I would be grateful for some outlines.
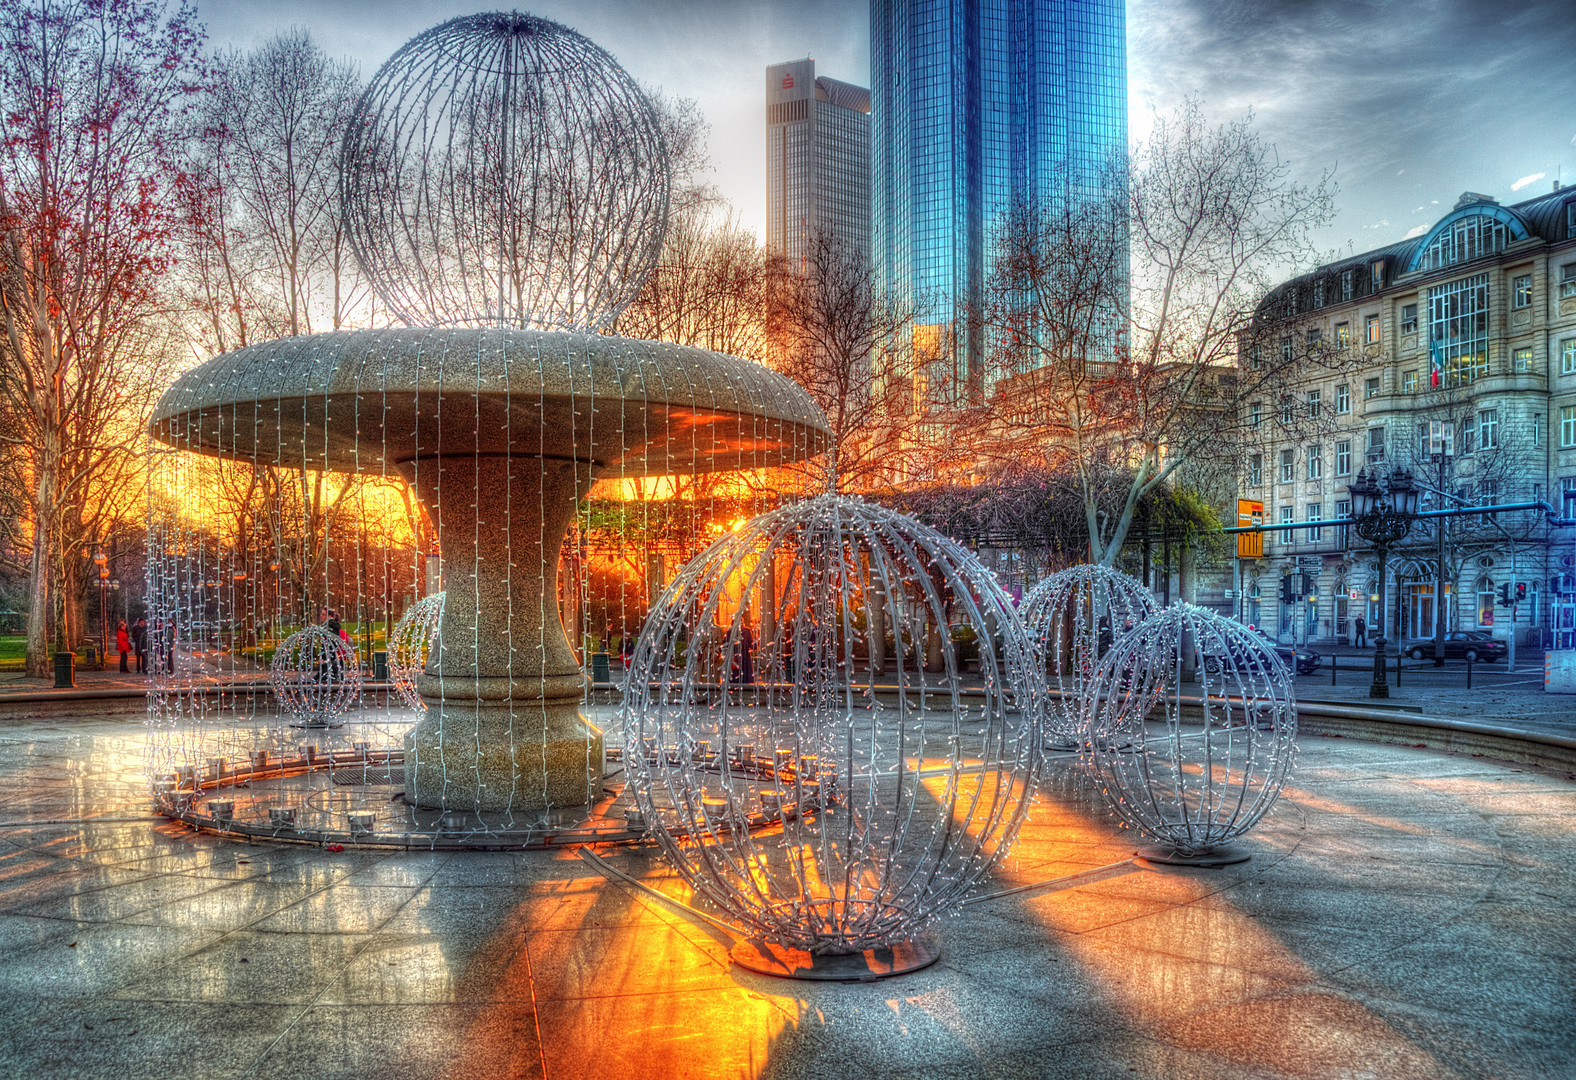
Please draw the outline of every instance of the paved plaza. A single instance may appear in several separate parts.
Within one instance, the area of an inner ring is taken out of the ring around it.
[[[1468,756],[1305,737],[1293,779],[1274,813],[1246,842],[1253,860],[1225,870],[1162,870],[1131,862],[1132,839],[1114,827],[1067,764],[1054,768],[996,890],[1052,880],[1052,885],[971,904],[942,924],[943,959],[928,970],[865,985],[778,981],[730,968],[727,934],[602,872],[574,851],[513,853],[337,851],[226,840],[150,818],[141,756],[145,733],[136,717],[9,720],[0,729],[0,1018],[4,1039],[0,1073],[37,1080],[55,1077],[720,1077],[1205,1077],[1556,1078],[1576,1075],[1569,1037],[1576,1024],[1576,782]],[[602,849],[610,864],[683,902],[688,893],[649,846]]]

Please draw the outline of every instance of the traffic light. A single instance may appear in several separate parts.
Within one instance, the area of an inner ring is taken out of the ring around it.
[[[1515,588],[1515,599],[1518,603],[1527,601],[1527,584],[1524,582],[1517,582]]]
[[[1511,586],[1507,583],[1502,583],[1497,587],[1497,591],[1500,605],[1509,606],[1512,602],[1510,594]]]
[[[1281,578],[1280,589],[1280,598],[1282,603],[1289,605],[1295,603],[1297,596],[1295,589],[1295,578],[1292,574]]]

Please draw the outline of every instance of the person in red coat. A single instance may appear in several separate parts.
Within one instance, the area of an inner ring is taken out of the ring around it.
[[[119,624],[116,633],[117,648],[120,655],[120,672],[125,673],[129,672],[128,661],[128,656],[131,651],[131,642],[126,622],[122,620]]]

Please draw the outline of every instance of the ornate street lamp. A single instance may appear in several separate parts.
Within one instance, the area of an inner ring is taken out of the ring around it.
[[[1420,492],[1410,471],[1396,469],[1385,479],[1376,474],[1372,477],[1362,469],[1349,487],[1353,507],[1354,527],[1360,537],[1372,544],[1378,553],[1379,571],[1379,609],[1375,640],[1374,674],[1369,697],[1388,698],[1384,651],[1387,622],[1386,604],[1387,560],[1389,548],[1406,537],[1416,519]]]

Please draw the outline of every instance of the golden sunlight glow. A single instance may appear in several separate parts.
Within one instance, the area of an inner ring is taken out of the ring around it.
[[[1054,932],[1048,944],[1085,967],[1109,1004],[1174,1046],[1207,1054],[1247,1070],[1262,1069],[1309,1080],[1332,1075],[1443,1078],[1459,1075],[1369,1008],[1322,988],[1324,975],[1256,919],[1238,909],[1212,873],[1139,870],[1057,891],[1027,894],[1022,907]],[[1036,793],[1011,859],[996,871],[1003,890],[1127,859],[1137,839],[1042,791]],[[1279,1033],[1277,1039],[1241,1038],[1243,1030]],[[943,780],[924,781],[939,800]],[[1402,822],[1387,826],[1410,832]]]

